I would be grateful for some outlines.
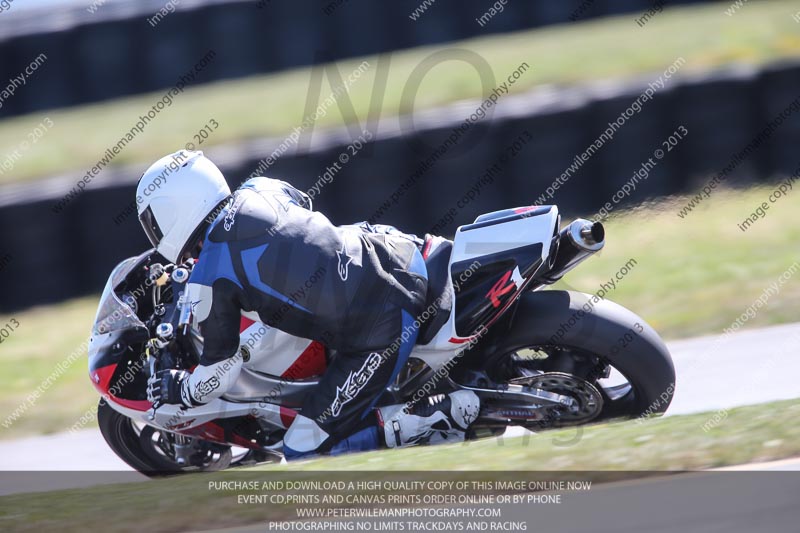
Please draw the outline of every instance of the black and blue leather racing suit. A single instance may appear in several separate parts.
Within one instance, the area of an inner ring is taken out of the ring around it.
[[[224,394],[238,376],[242,361],[231,361],[238,352],[241,311],[256,311],[262,322],[292,335],[321,342],[338,353],[284,436],[284,454],[289,459],[311,454],[373,449],[382,444],[373,407],[406,362],[418,335],[414,320],[423,309],[427,287],[427,273],[419,248],[422,240],[387,226],[358,225],[335,226],[323,214],[309,210],[306,196],[283,181],[260,177],[246,181],[211,223],[189,282],[188,294],[205,343],[200,363],[191,375],[188,388],[192,403],[205,403]]]

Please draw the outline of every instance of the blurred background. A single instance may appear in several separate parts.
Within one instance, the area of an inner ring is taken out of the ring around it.
[[[1,0],[0,15],[0,327],[12,324],[0,347],[0,412],[6,417],[63,361],[69,361],[43,397],[0,433],[0,438],[64,430],[97,401],[87,379],[83,354],[98,295],[113,265],[148,248],[134,210],[134,189],[139,176],[155,159],[184,147],[201,149],[221,167],[233,189],[254,174],[283,179],[313,195],[315,207],[339,224],[363,220],[396,225],[406,231],[450,235],[483,212],[536,203],[557,204],[564,215],[603,219],[608,225],[607,249],[567,277],[568,286],[592,294],[627,265],[627,272],[607,297],[635,310],[670,340],[724,331],[798,259],[797,193],[789,189],[772,201],[773,191],[800,171],[800,4],[789,0],[689,1],[502,0],[298,1],[168,0]],[[797,321],[798,284],[791,279],[747,322],[746,327]]]

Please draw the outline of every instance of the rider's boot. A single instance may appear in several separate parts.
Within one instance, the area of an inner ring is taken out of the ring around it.
[[[480,400],[474,392],[463,390],[432,396],[410,408],[403,404],[378,408],[378,417],[383,428],[386,446],[391,448],[408,446],[416,444],[435,444],[445,442],[460,442],[464,440],[467,428],[477,419],[480,408]]]

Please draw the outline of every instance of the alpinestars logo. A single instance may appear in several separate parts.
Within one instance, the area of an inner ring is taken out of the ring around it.
[[[220,381],[216,376],[212,376],[207,380],[198,382],[196,386],[195,385],[194,398],[195,400],[199,401],[206,396],[215,390],[220,387]]]
[[[346,281],[348,279],[349,271],[349,265],[353,259],[348,253],[346,245],[346,242],[343,241],[341,250],[337,251],[338,265],[338,272],[340,277],[342,281]]]
[[[332,416],[337,416],[340,414],[342,407],[358,395],[381,364],[382,359],[379,353],[373,352],[367,359],[359,370],[350,374],[343,385],[337,388],[336,397],[330,407]]]
[[[230,207],[224,219],[224,228],[226,232],[232,231],[231,230],[235,221],[235,218],[245,199],[244,195],[239,195],[236,199],[234,203]]]
[[[409,446],[407,445],[428,444],[433,436],[438,435],[444,441],[450,440],[450,437],[458,438],[458,429],[454,428],[446,416],[442,413],[437,413],[439,419],[434,422],[430,423],[429,427],[422,429],[417,433],[405,439],[404,445]]]

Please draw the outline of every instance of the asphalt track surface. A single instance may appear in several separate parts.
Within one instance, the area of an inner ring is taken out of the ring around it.
[[[742,331],[725,336],[710,336],[670,342],[669,347],[674,359],[678,381],[675,396],[667,415],[694,413],[800,397],[800,358],[796,357],[800,349],[800,323]],[[113,454],[97,430],[86,430],[71,434],[63,434],[4,441],[0,441],[0,471],[33,471],[123,471],[131,469]],[[14,484],[14,489],[0,485],[0,494],[23,491],[21,486]]]

